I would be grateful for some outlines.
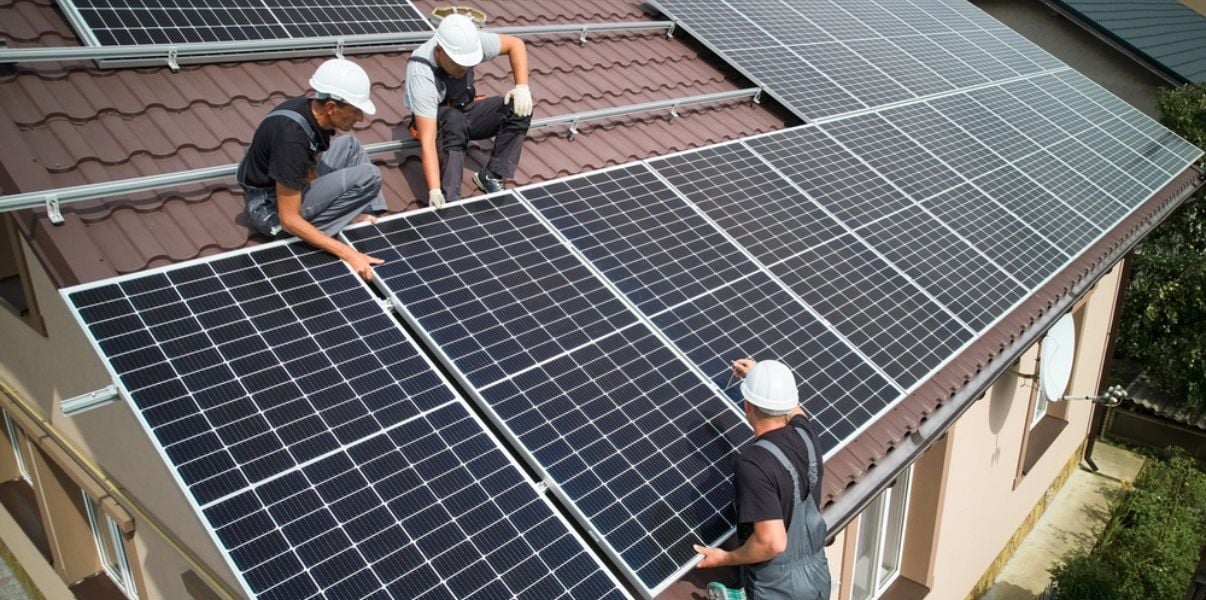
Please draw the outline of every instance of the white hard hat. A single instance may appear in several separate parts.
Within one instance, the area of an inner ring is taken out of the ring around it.
[[[454,14],[446,17],[440,22],[435,35],[439,47],[457,64],[464,67],[472,67],[482,62],[483,54],[479,33],[476,25],[471,18],[460,14]]]
[[[745,400],[760,408],[776,413],[785,413],[798,405],[798,391],[793,373],[785,364],[775,360],[765,360],[757,362],[746,376],[740,388]]]
[[[348,59],[335,58],[326,61],[320,65],[309,82],[310,86],[318,93],[349,104],[361,110],[368,116],[376,112],[375,106],[371,99],[371,82],[363,68]]]

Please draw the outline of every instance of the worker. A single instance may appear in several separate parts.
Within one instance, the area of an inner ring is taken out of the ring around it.
[[[743,588],[731,589],[718,582],[709,583],[708,600],[827,600],[830,595],[830,575],[823,546],[827,529],[820,512],[820,492],[823,467],[816,439],[807,416],[798,404],[798,393],[794,376],[788,367],[778,361],[741,359],[731,365],[735,374],[744,378],[741,384],[744,413],[756,436],[753,443],[741,449],[735,468],[735,503],[739,547],[732,551],[695,545],[695,551],[703,556],[697,567],[741,566]]]
[[[502,191],[505,181],[514,176],[521,154],[523,141],[531,122],[533,100],[528,85],[527,53],[523,41],[513,36],[482,32],[468,16],[453,14],[443,19],[433,37],[413,51],[406,70],[405,104],[412,113],[411,134],[419,140],[424,180],[428,189],[427,205],[438,208],[459,198],[468,141],[494,138],[491,155],[485,167],[474,174],[473,181],[485,193]],[[474,67],[501,54],[509,57],[515,86],[502,97],[478,97],[474,85]]]
[[[237,170],[237,178],[244,191],[248,221],[251,229],[272,238],[283,233],[295,235],[311,245],[341,258],[366,280],[372,277],[371,267],[384,261],[362,253],[332,237],[349,224],[362,221],[376,222],[376,215],[387,210],[381,191],[381,176],[377,167],[371,164],[364,149],[353,135],[343,135],[331,142],[336,131],[348,132],[367,115],[375,114],[375,107],[370,97],[371,84],[367,73],[353,61],[337,58],[322,62],[309,82],[316,93],[313,97],[294,97],[281,102],[260,122]]]

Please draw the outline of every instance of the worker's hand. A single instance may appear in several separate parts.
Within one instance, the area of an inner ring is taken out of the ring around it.
[[[707,547],[699,545],[692,545],[695,551],[704,557],[696,566],[696,568],[712,568],[726,565],[728,552],[720,548],[711,547]]]
[[[442,208],[445,205],[446,201],[445,197],[441,189],[433,189],[429,191],[428,206],[438,209]]]
[[[529,88],[527,84],[517,85],[505,95],[504,102],[511,105],[515,115],[519,117],[527,117],[531,115],[533,110],[533,99]]]
[[[740,377],[744,377],[754,366],[757,362],[747,358],[735,360],[732,364],[732,369],[735,376]]]
[[[361,276],[365,281],[371,281],[373,274],[371,267],[375,265],[383,264],[385,260],[354,251],[343,259],[349,264],[355,272]]]

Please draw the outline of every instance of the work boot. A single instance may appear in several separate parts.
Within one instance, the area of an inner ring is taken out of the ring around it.
[[[505,189],[503,180],[499,178],[492,176],[486,169],[482,169],[474,174],[473,180],[477,187],[487,194],[499,192]]]
[[[747,597],[744,589],[735,589],[729,588],[723,584],[718,582],[710,582],[707,587],[707,600],[746,600]]]

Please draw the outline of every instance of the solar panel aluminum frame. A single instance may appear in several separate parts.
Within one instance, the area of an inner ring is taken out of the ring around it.
[[[373,277],[372,282],[394,309],[414,331],[416,336],[429,348],[474,403],[483,411],[516,453],[542,478],[540,484],[556,496],[560,503],[589,534],[592,540],[622,573],[629,584],[646,600],[652,600],[691,570],[703,557],[699,555],[680,567],[658,585],[651,588],[642,583],[634,570],[628,569],[620,554],[595,527],[583,512],[511,430],[501,416],[490,405],[455,362],[430,335],[414,315],[380,277]],[[676,346],[666,340],[660,329],[653,325],[604,277],[553,227],[528,203],[511,189],[460,200],[455,204],[466,204],[509,196],[531,213],[610,291],[619,298],[637,316],[637,322],[625,327],[645,326],[716,395],[717,399],[736,413],[741,413],[688,358],[683,356]],[[428,207],[384,218],[380,222],[408,218],[413,215],[440,210]],[[718,546],[737,532],[733,527],[714,540],[705,540],[709,546]],[[340,239],[350,245],[350,240],[341,234]],[[357,224],[348,229],[369,226],[365,224]],[[627,164],[609,168],[622,168]]]
[[[226,565],[235,576],[248,598],[256,597],[250,585],[206,518],[203,510],[191,493],[162,445],[155,440],[150,426],[141,411],[134,406],[129,393],[75,306],[70,300],[70,295],[82,291],[188,267],[291,244],[305,244],[298,239],[286,239],[224,253],[202,259],[169,265],[60,289],[59,293],[69,312],[81,326],[81,331],[101,361],[117,389],[170,473],[189,506],[193,511]],[[599,568],[625,596],[631,597],[610,569],[546,495],[542,484],[534,481],[497,437],[435,364],[419,342],[392,316],[390,320],[406,341],[415,346],[416,352],[447,389],[453,399],[435,408],[425,411],[376,433],[372,437],[383,434],[454,403],[460,403],[471,418],[506,459],[510,466],[517,471],[554,516],[583,548]],[[346,262],[339,262],[371,294],[364,282]],[[389,315],[388,307],[379,302],[383,314]],[[298,465],[286,473],[304,466]]]

